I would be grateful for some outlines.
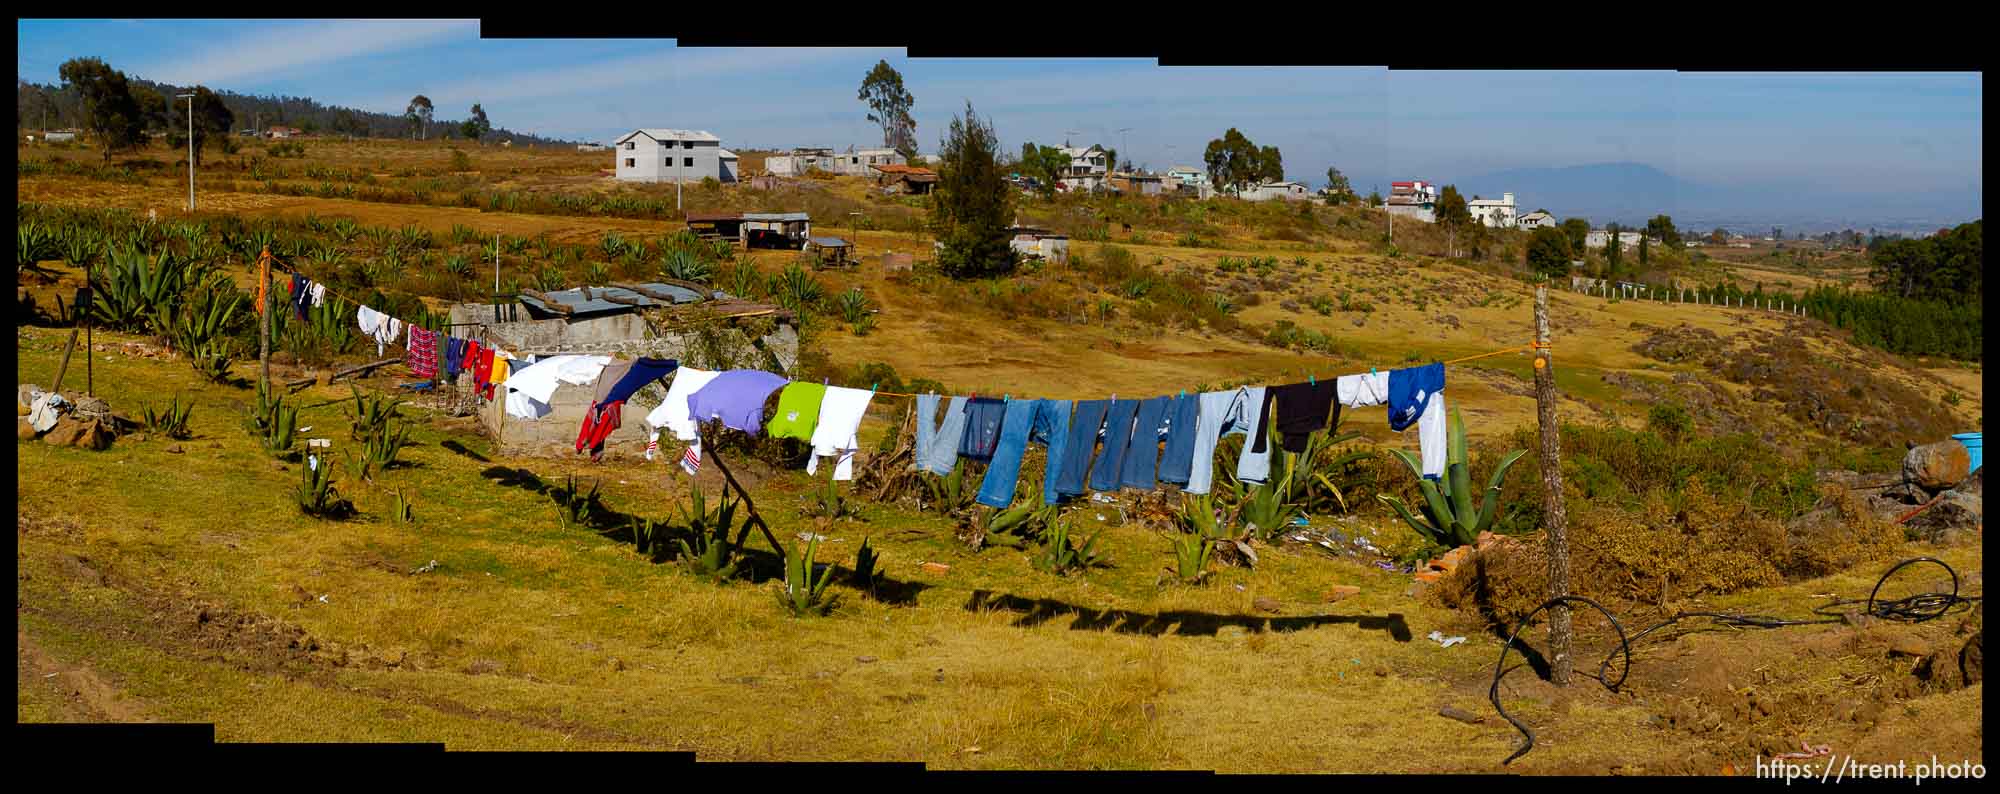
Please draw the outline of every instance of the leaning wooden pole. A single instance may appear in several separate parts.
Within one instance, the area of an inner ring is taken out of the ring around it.
[[[1544,507],[1549,560],[1548,597],[1552,599],[1569,595],[1569,551],[1566,536],[1566,515],[1560,459],[1559,429],[1556,409],[1557,397],[1553,373],[1546,285],[1539,285],[1535,295],[1536,355],[1533,365],[1539,424],[1541,469],[1545,488]],[[1550,680],[1559,686],[1568,685],[1573,668],[1571,615],[1567,604],[1558,604],[1550,610]]]
[[[754,522],[763,535],[782,559],[789,559],[789,554],[785,547],[780,543],[756,509],[751,497],[735,478],[717,451],[711,437],[703,440],[704,451],[715,463],[729,485],[734,488],[744,503],[750,517],[749,521]],[[739,533],[734,544],[740,548],[747,530],[748,521],[745,529]]]

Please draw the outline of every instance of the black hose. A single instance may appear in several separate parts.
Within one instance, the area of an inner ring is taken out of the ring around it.
[[[1938,618],[1982,600],[1982,596],[1961,596],[1958,574],[1949,565],[1934,557],[1915,557],[1898,562],[1881,576],[1867,599],[1836,599],[1812,609],[1819,619],[1792,619],[1773,616],[1715,612],[1679,612],[1665,620],[1628,637],[1623,627],[1606,608],[1581,596],[1561,596],[1544,602],[1517,622],[1501,651],[1488,697],[1498,713],[1524,735],[1525,743],[1501,763],[1505,765],[1530,751],[1534,745],[1534,734],[1528,727],[1506,712],[1499,700],[1498,688],[1505,674],[1511,670],[1503,666],[1508,652],[1514,649],[1520,632],[1535,616],[1552,607],[1570,602],[1580,602],[1604,614],[1619,636],[1619,645],[1601,662],[1596,675],[1587,674],[1614,692],[1628,679],[1631,663],[1632,643],[1662,629],[1691,618],[1708,618],[1721,625],[1744,628],[1774,628],[1841,623],[1846,618],[1840,607],[1865,604],[1862,614],[1879,619],[1899,622],[1920,623]],[[1951,580],[1951,593],[1923,593],[1892,600],[1878,600],[1881,589],[1896,572],[1910,565],[1925,562],[1944,568]],[[1624,664],[1617,681],[1606,681],[1609,665],[1622,655]]]

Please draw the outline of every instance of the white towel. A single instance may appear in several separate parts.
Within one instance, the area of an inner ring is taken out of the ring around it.
[[[1448,428],[1444,404],[1445,400],[1441,392],[1435,392],[1430,397],[1417,423],[1423,477],[1435,479],[1442,475],[1446,466],[1449,443]]]
[[[1348,407],[1358,407],[1380,405],[1386,403],[1389,372],[1374,372],[1372,373],[1341,376],[1336,380],[1337,398],[1342,405]]]
[[[676,438],[683,441],[692,441],[697,439],[697,424],[690,416],[688,397],[722,373],[683,366],[676,370],[664,401],[645,416],[644,423],[651,428],[670,430]]]
[[[839,481],[851,480],[853,457],[858,448],[858,427],[874,394],[874,391],[828,386],[822,401],[817,424],[812,437],[813,455],[806,470],[810,474],[816,473],[817,460],[821,455],[835,456],[838,462],[832,479]]]

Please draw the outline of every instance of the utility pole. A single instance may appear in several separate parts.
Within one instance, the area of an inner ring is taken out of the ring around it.
[[[495,242],[493,252],[495,272],[495,277],[493,294],[496,296],[496,302],[500,292],[500,267],[501,235],[496,232]]]
[[[188,146],[189,181],[188,210],[190,214],[196,210],[195,195],[195,154],[194,139],[192,133],[192,99],[196,96],[192,93],[177,95],[177,98],[188,99]]]
[[[1541,467],[1545,489],[1544,507],[1549,559],[1548,598],[1555,599],[1569,596],[1569,551],[1566,536],[1566,509],[1564,500],[1556,409],[1557,397],[1552,365],[1546,283],[1536,287],[1534,307],[1537,351],[1533,364],[1539,426]],[[1550,681],[1559,686],[1567,686],[1573,669],[1571,613],[1567,602],[1550,607]]]
[[[272,320],[270,294],[270,267],[271,257],[267,245],[259,257],[259,273],[260,283],[259,292],[260,336],[259,351],[261,388],[264,393],[269,393],[269,345]]]

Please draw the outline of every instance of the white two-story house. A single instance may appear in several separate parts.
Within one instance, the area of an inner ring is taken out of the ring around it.
[[[736,182],[737,156],[720,146],[720,138],[706,131],[675,129],[650,128],[636,130],[616,140],[613,147],[616,160],[615,176],[619,180],[654,182],[700,182],[707,177],[726,183]]]
[[[1109,173],[1108,155],[1101,146],[1094,144],[1086,148],[1066,147],[1059,150],[1070,159],[1070,164],[1063,174],[1061,188],[1067,191],[1094,191],[1106,187]]]
[[[1506,228],[1513,228],[1517,226],[1518,217],[1514,194],[1508,191],[1501,199],[1487,199],[1475,198],[1467,203],[1467,208],[1474,219],[1489,227]]]

